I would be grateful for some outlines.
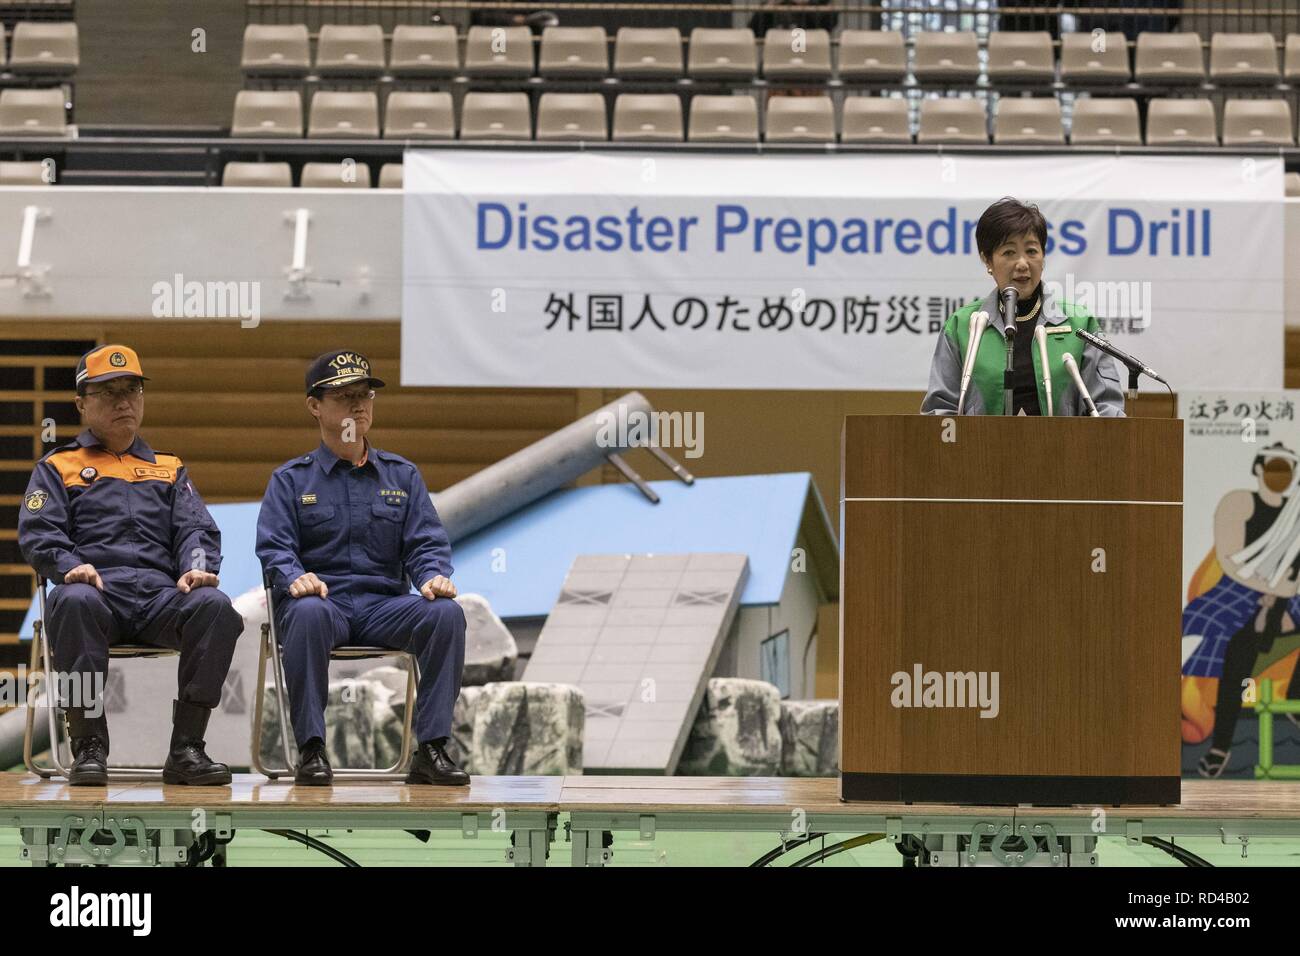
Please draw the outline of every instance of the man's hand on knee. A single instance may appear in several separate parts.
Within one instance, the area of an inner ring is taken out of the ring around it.
[[[194,588],[209,587],[216,587],[220,584],[218,576],[209,572],[194,570],[190,570],[180,577],[177,582],[177,588],[183,593],[190,593]]]
[[[298,598],[314,595],[326,598],[328,593],[328,586],[313,573],[307,572],[290,584],[288,592],[291,597]]]
[[[90,584],[102,591],[104,588],[102,579],[92,564],[80,564],[64,574],[64,584],[83,583]]]
[[[438,575],[428,581],[421,587],[420,592],[422,596],[429,600],[433,600],[438,597],[455,598],[457,591],[452,582],[444,576]]]

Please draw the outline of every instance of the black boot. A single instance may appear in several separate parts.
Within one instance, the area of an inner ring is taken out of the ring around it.
[[[173,728],[169,754],[163,769],[163,783],[198,786],[231,784],[231,773],[226,765],[213,761],[205,752],[204,735],[211,712],[210,708],[178,700],[173,703]]]
[[[300,785],[323,786],[331,784],[333,776],[331,767],[326,756],[324,741],[314,736],[300,747],[300,761],[295,777],[295,783]]]
[[[71,748],[74,759],[69,775],[69,784],[73,786],[105,786],[108,780],[108,734],[106,718],[102,714],[95,718],[87,717],[84,710],[76,708],[68,708],[67,715]]]
[[[414,756],[410,770],[405,780],[406,784],[429,784],[451,786],[467,786],[470,782],[470,775],[459,768],[446,752],[445,745],[446,737],[420,743]]]

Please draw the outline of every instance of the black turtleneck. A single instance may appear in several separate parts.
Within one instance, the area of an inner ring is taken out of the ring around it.
[[[1041,415],[1036,378],[1032,357],[1034,345],[1033,333],[1038,321],[1036,315],[1033,320],[1018,321],[1014,340],[1013,373],[1013,414],[1020,414],[1022,409],[1026,415]],[[1018,320],[1029,314],[1040,300],[1042,293],[1041,281],[1028,298],[1017,303],[1017,314]]]

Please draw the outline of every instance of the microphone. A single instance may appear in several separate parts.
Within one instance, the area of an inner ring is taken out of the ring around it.
[[[1107,340],[1080,328],[1075,330],[1076,335],[1090,344],[1116,359],[1127,367],[1131,372],[1143,374],[1167,386],[1167,381],[1150,367],[1119,349]]]
[[[1091,417],[1100,417],[1094,402],[1082,379],[1076,363],[1072,355],[1067,352],[1063,356],[1063,362],[1076,387],[1083,396],[1088,408]]]
[[[1038,349],[1042,368],[1044,395],[1046,399],[1046,415],[1050,417],[1053,413],[1053,407],[1050,372],[1048,361],[1048,355],[1046,343],[1046,332],[1042,326],[1037,326],[1034,332],[1034,339]]]
[[[978,311],[971,314],[968,327],[968,349],[963,365],[959,398],[957,405],[956,414],[963,414],[965,401],[973,371],[977,350],[983,334],[989,323],[988,312]]]
[[[1010,327],[1014,325],[1018,304],[1018,293],[1016,289],[1013,285],[1008,285],[999,292],[1002,308],[1003,317],[1007,326]]]

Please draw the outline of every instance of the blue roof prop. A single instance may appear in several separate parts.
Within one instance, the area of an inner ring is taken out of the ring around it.
[[[461,593],[481,593],[501,618],[545,617],[557,599],[568,568],[578,554],[724,552],[748,554],[750,574],[741,597],[742,605],[775,605],[780,601],[797,536],[802,531],[808,547],[807,570],[816,575],[827,600],[838,599],[838,555],[833,530],[811,474],[802,473],[697,478],[690,487],[674,479],[649,482],[661,499],[659,504],[650,504],[630,482],[558,490],[453,544],[454,582]],[[261,572],[253,551],[259,502],[210,505],[210,511],[222,532],[224,561],[220,573],[222,590],[233,597],[261,585]],[[36,613],[34,600],[19,634],[30,639]]]
[[[805,537],[809,540],[808,571],[817,574],[830,601],[838,593],[838,558],[833,532],[812,477],[807,473],[784,474],[698,478],[690,487],[674,479],[648,482],[662,500],[652,505],[631,483],[618,483],[559,490],[453,545],[454,580],[461,592],[481,593],[501,618],[545,617],[554,605],[571,562],[579,554],[725,552],[748,554],[750,575],[741,596],[741,605],[775,605],[780,601],[799,529],[808,521]]]

